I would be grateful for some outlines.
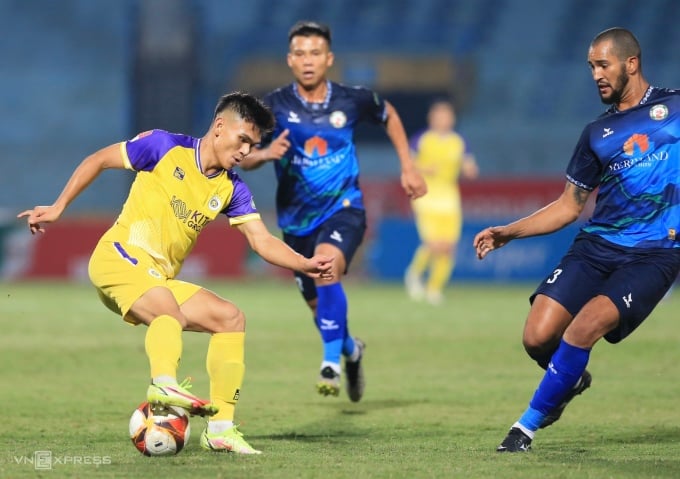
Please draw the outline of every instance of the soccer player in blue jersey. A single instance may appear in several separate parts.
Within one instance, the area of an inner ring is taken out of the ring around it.
[[[99,241],[90,259],[89,274],[102,302],[129,323],[147,325],[145,348],[149,360],[151,379],[146,398],[152,405],[185,407],[192,414],[211,416],[199,442],[204,449],[249,454],[261,453],[247,443],[233,421],[244,374],[245,317],[235,304],[200,286],[176,279],[177,275],[205,225],[223,215],[244,235],[255,252],[271,263],[320,278],[332,278],[332,258],[320,255],[307,259],[270,234],[256,209],[249,188],[232,170],[274,124],[272,113],[259,99],[245,93],[230,93],[219,99],[211,127],[201,139],[157,130],[145,132],[128,141],[113,144],[90,155],[77,167],[58,199],[51,206],[37,206],[18,215],[26,218],[32,233],[45,231],[42,224],[56,221],[71,202],[106,168],[126,168],[137,172],[121,214]],[[210,333],[206,362],[210,383],[210,402],[190,393],[188,381],[177,384],[176,375],[182,351],[182,330]],[[215,251],[216,259],[227,261],[228,251]]]
[[[345,357],[347,392],[352,401],[360,401],[365,386],[362,362],[364,343],[350,335],[347,324],[347,299],[340,280],[362,240],[366,227],[365,209],[358,180],[359,168],[353,136],[357,123],[367,121],[384,125],[388,136],[394,145],[401,165],[401,183],[407,195],[412,198],[421,197],[426,191],[425,183],[410,158],[408,141],[399,116],[393,106],[367,88],[345,86],[328,80],[327,72],[335,60],[331,51],[331,33],[327,26],[314,22],[302,21],[295,24],[289,32],[289,50],[287,61],[295,81],[270,93],[263,100],[271,107],[277,121],[272,141],[265,147],[253,153],[240,164],[245,169],[256,168],[268,161],[274,161],[278,186],[276,200],[279,226],[283,230],[285,242],[301,254],[321,254],[334,256],[334,280],[321,282],[296,273],[298,285],[304,298],[311,309],[323,342],[323,355],[317,387],[319,394],[337,396],[340,390],[341,356]]]
[[[602,102],[610,106],[605,113],[585,127],[567,168],[565,190],[557,200],[532,214],[508,225],[487,228],[475,236],[474,244],[479,258],[515,239],[551,233],[577,220],[592,190],[598,189],[596,205],[592,217],[582,228],[566,255],[531,296],[531,307],[525,327],[523,341],[526,351],[546,372],[525,412],[511,428],[507,436],[497,448],[498,452],[517,452],[529,450],[536,431],[551,424],[559,418],[568,402],[590,386],[591,376],[586,370],[591,349],[603,336],[609,343],[619,343],[641,324],[667,292],[680,270],[680,155],[680,91],[654,87],[643,77],[640,45],[630,30],[612,28],[599,33],[590,44],[588,62]]]

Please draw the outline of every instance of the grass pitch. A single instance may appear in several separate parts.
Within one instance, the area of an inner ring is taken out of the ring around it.
[[[437,307],[409,302],[400,285],[348,284],[351,331],[366,340],[367,394],[358,405],[345,398],[318,397],[313,389],[322,349],[309,313],[291,282],[209,283],[210,288],[239,305],[247,315],[246,359],[247,371],[236,418],[249,441],[265,453],[255,458],[201,451],[197,439],[203,427],[200,417],[192,419],[192,437],[185,450],[175,457],[147,458],[137,453],[127,435],[127,422],[132,411],[144,398],[149,375],[143,346],[144,328],[128,326],[100,304],[91,286],[59,283],[0,283],[0,357],[3,422],[0,431],[0,477],[88,478],[93,477],[146,478],[519,478],[680,478],[680,383],[677,372],[680,338],[677,294],[664,301],[634,335],[616,347],[600,342],[591,356],[592,388],[575,399],[557,424],[537,434],[532,453],[511,455],[495,453],[495,448],[526,405],[543,374],[521,349],[521,333],[532,285],[505,286],[453,285],[447,292],[445,305]],[[204,365],[207,336],[186,332],[180,376],[192,375],[197,392],[207,396],[208,380]]]

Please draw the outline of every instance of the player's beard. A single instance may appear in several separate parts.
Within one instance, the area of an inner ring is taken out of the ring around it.
[[[613,104],[617,105],[621,102],[624,90],[629,81],[629,77],[625,69],[623,67],[620,75],[616,78],[616,82],[612,87],[612,92],[610,96],[605,98],[601,94],[601,100],[604,104],[609,105]]]

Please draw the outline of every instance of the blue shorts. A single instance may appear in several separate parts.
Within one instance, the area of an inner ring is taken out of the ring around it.
[[[333,215],[309,235],[301,236],[296,236],[284,233],[284,241],[295,251],[307,257],[312,257],[317,246],[322,243],[329,243],[341,250],[345,258],[346,268],[349,268],[352,259],[363,239],[366,228],[366,215],[364,210],[353,208],[348,208],[339,211]],[[303,273],[295,272],[297,284],[305,300],[310,301],[318,297],[313,279]]]
[[[648,316],[670,288],[680,271],[680,249],[638,249],[619,246],[591,234],[579,233],[570,249],[555,269],[538,287],[530,299],[532,303],[537,294],[543,294],[557,301],[574,317],[588,301],[598,295],[606,296],[616,305],[620,315],[619,325],[604,336],[609,343],[618,343],[635,330]]]

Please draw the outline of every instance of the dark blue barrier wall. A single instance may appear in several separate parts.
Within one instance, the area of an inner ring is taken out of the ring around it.
[[[513,241],[501,249],[493,252],[482,261],[477,259],[472,244],[474,236],[485,227],[494,224],[504,224],[511,220],[506,219],[495,221],[466,221],[458,248],[456,266],[452,276],[452,280],[495,281],[540,281],[552,271],[569,247],[580,226],[575,224],[550,235]],[[386,280],[401,280],[405,270],[419,241],[413,221],[407,219],[385,218],[376,225],[375,236],[367,247],[366,257],[368,272],[374,278]]]

